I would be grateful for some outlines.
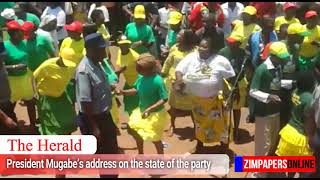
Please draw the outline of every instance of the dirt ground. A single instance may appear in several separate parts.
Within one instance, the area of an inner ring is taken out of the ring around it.
[[[193,137],[193,124],[191,118],[186,117],[184,118],[176,118],[176,124],[177,132],[171,138],[168,133],[169,132],[165,132],[163,141],[168,145],[165,149],[165,154],[184,154],[190,151],[195,147],[196,143]],[[245,120],[248,114],[248,110],[245,107],[242,111],[242,114],[240,124],[240,135],[241,139],[238,144],[230,143],[230,149],[226,152],[229,156],[231,161],[229,174],[226,176],[232,178],[241,178],[250,177],[250,174],[244,173],[234,173],[233,160],[234,155],[238,155],[242,156],[254,154],[254,144],[253,140],[254,128],[254,124],[247,124]],[[121,113],[120,116],[120,121],[119,125],[121,130],[121,134],[118,138],[118,144],[125,154],[137,154],[136,146],[133,138],[127,133],[126,129],[121,129],[121,128],[128,120],[127,114]],[[22,107],[18,105],[16,108],[16,112],[19,120],[21,121],[21,125],[25,124],[25,126],[29,125],[27,112],[26,107]],[[50,177],[55,177],[53,176],[30,175],[8,176],[1,176],[0,174],[0,178],[11,178],[21,177],[25,178]],[[156,154],[156,151],[152,143],[145,143],[145,154]],[[186,176],[168,175],[166,176],[161,176],[161,178],[178,177],[176,178],[187,177],[192,178],[215,177],[220,178],[217,176]],[[218,153],[218,147],[216,146],[205,147],[206,152],[211,154]],[[131,177],[135,178],[150,177],[130,174],[122,174],[118,177]],[[116,55],[117,50],[115,47],[111,47],[112,57],[112,61],[114,62]],[[71,175],[67,175],[67,177],[99,177],[97,176],[87,176]],[[120,88],[123,84],[123,76],[120,79]],[[73,133],[76,134],[80,134],[79,130]],[[121,108],[121,112],[123,112],[122,107]]]

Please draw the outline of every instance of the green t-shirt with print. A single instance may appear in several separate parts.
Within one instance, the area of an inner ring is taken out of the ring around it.
[[[304,134],[304,115],[306,111],[310,106],[310,102],[312,101],[313,96],[311,92],[300,92],[297,90],[296,89],[292,95],[291,99],[293,107],[292,106],[291,119],[289,120],[289,124],[296,128],[301,134]]]

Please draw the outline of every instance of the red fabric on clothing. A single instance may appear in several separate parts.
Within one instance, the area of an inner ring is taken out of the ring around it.
[[[189,16],[188,17],[189,22],[191,25],[193,31],[195,31],[203,27],[202,17],[201,12],[201,7],[204,5],[208,7],[208,2],[199,3],[195,5],[195,4],[193,1],[191,4],[193,7]],[[220,5],[218,4],[220,3],[215,2],[211,8],[215,10],[217,14],[217,21],[216,23],[221,27],[223,26],[224,20],[224,15]]]
[[[275,16],[276,10],[276,3],[274,2],[251,2],[250,5],[255,7],[257,10],[257,17],[260,18],[264,16],[262,15],[266,15],[266,14],[271,16]]]

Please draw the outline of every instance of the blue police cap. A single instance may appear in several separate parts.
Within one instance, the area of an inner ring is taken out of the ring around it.
[[[106,48],[106,44],[105,41],[100,33],[93,33],[88,35],[87,35],[84,40],[85,40],[85,48]]]

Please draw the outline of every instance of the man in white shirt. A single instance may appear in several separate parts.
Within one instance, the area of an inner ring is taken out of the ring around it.
[[[221,7],[223,11],[225,19],[224,21],[223,28],[225,35],[227,35],[231,33],[231,23],[235,20],[240,19],[241,14],[244,8],[243,4],[242,4],[238,2],[227,2],[223,4],[222,3]]]
[[[57,38],[59,42],[59,46],[63,40],[63,39],[67,37],[67,31],[63,28],[66,23],[66,15],[64,11],[61,7],[61,2],[50,2],[49,4],[43,12],[41,16],[42,19],[45,15],[52,15],[56,16],[57,20]]]

